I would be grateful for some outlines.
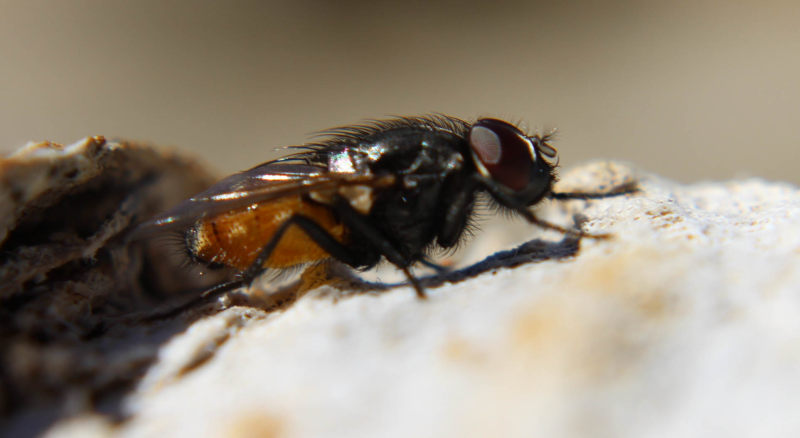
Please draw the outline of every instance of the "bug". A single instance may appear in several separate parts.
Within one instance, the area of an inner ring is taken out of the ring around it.
[[[527,135],[511,123],[493,118],[482,118],[472,123],[453,117],[438,114],[415,117],[401,117],[323,131],[321,141],[294,147],[292,154],[233,175],[139,227],[145,230],[180,230],[189,255],[197,261],[231,267],[239,272],[236,279],[207,289],[204,296],[246,285],[266,270],[337,260],[356,269],[369,269],[385,259],[402,271],[421,299],[426,291],[409,269],[417,262],[437,268],[428,255],[433,248],[453,248],[465,237],[479,194],[486,193],[495,207],[508,210],[541,227],[581,237],[605,238],[604,234],[592,235],[539,220],[528,208],[544,199],[587,199],[630,192],[632,187],[622,187],[603,194],[553,192],[557,154],[548,135]]]

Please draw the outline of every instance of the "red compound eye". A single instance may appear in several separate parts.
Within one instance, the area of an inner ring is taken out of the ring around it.
[[[511,189],[517,191],[524,190],[529,184],[537,157],[531,140],[527,137],[515,126],[500,120],[487,118],[478,120],[472,127],[469,134],[469,141],[473,156],[482,174]]]

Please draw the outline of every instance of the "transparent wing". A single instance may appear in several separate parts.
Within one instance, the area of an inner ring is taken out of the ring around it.
[[[212,217],[233,210],[239,209],[255,203],[266,202],[287,196],[292,196],[317,191],[334,190],[345,185],[362,185],[375,186],[390,183],[388,177],[377,178],[373,174],[330,173],[320,167],[302,164],[291,164],[276,162],[269,162],[227,177],[206,190],[191,197],[171,209],[140,225],[134,233],[136,239],[144,237],[170,229],[185,228],[206,217]]]

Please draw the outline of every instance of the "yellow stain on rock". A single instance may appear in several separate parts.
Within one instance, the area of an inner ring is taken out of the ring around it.
[[[650,250],[633,250],[594,258],[574,265],[574,272],[566,273],[564,282],[559,285],[560,292],[548,294],[528,308],[521,310],[513,321],[510,330],[511,358],[526,375],[538,374],[553,379],[565,379],[574,383],[602,384],[624,376],[637,365],[649,343],[669,329],[669,315],[680,313],[680,307],[668,291],[668,285],[658,283],[665,278],[662,272],[648,278],[647,269],[663,264],[676,255]]]
[[[231,421],[222,432],[221,436],[229,438],[277,438],[285,435],[285,425],[283,420],[276,416],[263,412],[251,411],[249,412],[244,412],[232,418]]]

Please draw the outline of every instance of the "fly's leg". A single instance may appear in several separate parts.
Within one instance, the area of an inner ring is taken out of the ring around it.
[[[457,191],[454,197],[449,200],[445,214],[437,238],[438,243],[445,248],[449,248],[455,245],[458,241],[467,225],[467,218],[472,207],[477,182],[472,180],[467,180],[462,183],[462,189]]]
[[[305,216],[296,214],[284,222],[276,231],[270,240],[260,251],[257,257],[245,271],[237,279],[217,285],[206,290],[198,297],[183,305],[172,308],[165,312],[157,312],[143,319],[148,320],[155,320],[173,316],[179,313],[213,297],[249,284],[264,270],[264,265],[275,250],[290,226],[297,226],[322,249],[336,259],[351,266],[357,266],[368,264],[372,261],[371,254],[357,253],[336,240],[331,234],[315,221]],[[357,226],[362,227],[358,230],[364,232],[365,227],[369,228],[368,233],[373,237],[378,236],[375,246],[389,253],[386,258],[399,267],[406,275],[420,298],[425,298],[424,290],[419,282],[410,272],[407,268],[408,264],[391,245],[359,217]]]
[[[257,277],[264,269],[264,265],[272,254],[289,228],[294,225],[298,227],[315,243],[334,258],[350,266],[358,266],[364,263],[364,256],[353,251],[334,238],[328,231],[312,219],[297,213],[281,224],[270,240],[260,251],[258,255],[248,269],[243,272],[241,276],[244,281],[249,283]]]
[[[636,182],[632,181],[615,187],[608,191],[604,192],[551,192],[549,195],[550,198],[560,200],[572,200],[577,199],[581,200],[600,199],[628,194],[636,193],[640,190]]]
[[[211,298],[243,286],[247,284],[244,280],[238,279],[219,284],[205,290],[198,296],[182,304],[153,312],[149,313],[143,317],[135,318],[139,321],[144,322],[149,322],[173,317],[187,310],[196,306],[201,302],[205,302]]]
[[[563,234],[581,238],[606,239],[611,238],[613,235],[609,233],[602,233],[596,234],[586,233],[581,230],[569,229],[563,227],[537,218],[533,213],[526,209],[522,208],[522,209],[515,210],[520,214],[530,223],[546,229],[557,231]]]
[[[318,245],[333,257],[351,266],[360,264],[362,258],[355,254],[339,242],[321,226],[310,218],[300,215],[294,215],[280,226],[267,244],[262,248],[254,261],[237,279],[214,286],[202,292],[198,298],[164,312],[158,312],[145,318],[151,320],[173,316],[204,301],[227,292],[250,284],[264,269],[264,265],[275,250],[288,229],[292,226],[297,226],[302,230]]]
[[[411,284],[414,289],[416,293],[418,298],[423,300],[427,298],[425,291],[422,285],[416,277],[412,274],[407,266],[403,266],[401,269]]]
[[[418,262],[425,266],[426,266],[436,271],[437,274],[444,274],[450,272],[451,270],[449,267],[436,263],[430,260],[425,256],[421,256]]]
[[[408,267],[414,261],[401,254],[387,238],[381,232],[368,222],[364,216],[353,209],[347,201],[342,199],[334,207],[339,214],[342,221],[348,225],[349,229],[355,231],[391,263],[402,270],[411,285],[420,299],[426,299],[426,294],[422,285],[419,281],[410,271]]]
[[[512,207],[514,211],[524,217],[530,223],[546,229],[554,230],[566,235],[574,236],[580,238],[606,239],[612,237],[612,234],[604,233],[596,234],[586,233],[578,229],[569,229],[543,220],[538,218],[528,209],[526,205],[513,205],[518,203],[512,198],[495,182],[481,177],[477,177],[480,183],[491,195],[504,204]]]

